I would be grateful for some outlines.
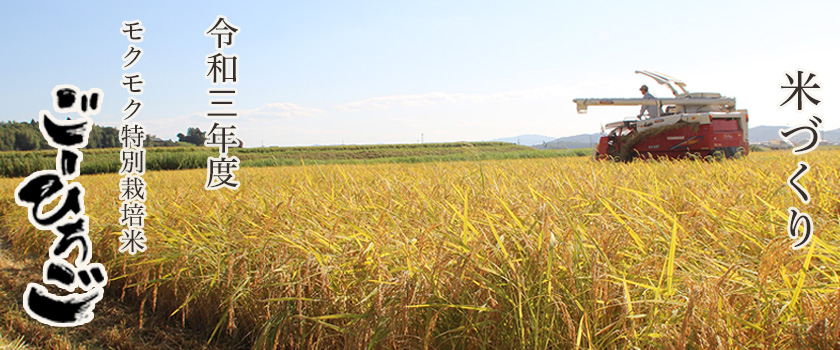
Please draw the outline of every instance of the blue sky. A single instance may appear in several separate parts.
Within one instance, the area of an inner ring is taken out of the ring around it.
[[[104,92],[103,112],[93,118],[97,124],[117,126],[130,95],[118,84],[123,73],[121,56],[131,43],[119,32],[122,21],[141,19],[145,28],[142,59],[128,72],[140,72],[146,82],[141,99],[145,105],[135,120],[166,140],[194,125],[206,131],[213,123],[202,114],[210,109],[204,58],[215,51],[213,39],[202,35],[220,14],[242,30],[226,53],[237,53],[240,59],[235,110],[241,115],[235,121],[246,146],[385,143],[418,142],[421,132],[427,142],[483,140],[526,134],[565,136],[600,131],[600,125],[639,113],[634,107],[593,107],[584,115],[576,114],[573,97],[637,97],[640,84],[648,84],[655,96],[670,97],[669,89],[633,72],[638,69],[656,70],[686,80],[690,91],[712,91],[736,98],[738,107],[749,109],[751,126],[804,124],[813,113],[823,117],[825,130],[840,128],[840,54],[838,50],[840,5],[830,2],[667,2],[451,1],[267,2],[167,2],[113,2],[6,2],[0,5],[3,53],[0,57],[0,120],[36,120],[40,109],[51,109],[51,89],[58,84],[73,84],[83,90],[100,87]],[[792,106],[778,107],[788,94],[779,87],[798,69],[816,73],[821,88],[811,94],[823,102],[798,113]]]

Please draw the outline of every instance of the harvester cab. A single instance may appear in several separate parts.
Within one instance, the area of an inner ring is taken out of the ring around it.
[[[604,125],[610,132],[601,139],[595,150],[595,159],[610,159],[629,161],[635,158],[656,158],[660,157],[675,158],[715,156],[728,158],[739,157],[748,153],[748,115],[746,110],[735,110],[735,98],[724,97],[719,93],[690,93],[683,81],[660,73],[648,71],[636,71],[636,73],[650,77],[660,84],[668,86],[674,95],[674,98],[580,98],[572,100],[576,103],[578,113],[586,113],[588,106],[655,106],[665,111],[659,117],[643,120],[625,120]]]

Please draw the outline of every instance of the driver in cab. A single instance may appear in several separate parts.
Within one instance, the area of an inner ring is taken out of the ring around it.
[[[649,119],[660,118],[660,111],[658,105],[642,105],[640,112],[637,118],[641,120],[643,116],[645,111],[648,111]],[[652,94],[648,92],[648,88],[645,84],[640,87],[640,90],[643,95],[643,99],[656,99]]]

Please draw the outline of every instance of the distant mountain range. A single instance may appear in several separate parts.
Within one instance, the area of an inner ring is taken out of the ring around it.
[[[539,149],[564,149],[587,148],[593,147],[599,142],[601,135],[600,133],[594,133],[592,134],[583,134],[559,138],[538,144],[530,145],[533,147]]]
[[[554,140],[557,138],[555,137],[540,135],[520,135],[520,136],[504,138],[491,140],[492,141],[505,142],[517,144],[522,145],[531,146],[545,142]]]
[[[751,143],[766,142],[772,140],[782,140],[778,133],[780,129],[786,129],[791,128],[784,126],[758,126],[750,129],[749,139]],[[823,141],[836,143],[840,143],[840,129],[821,131]],[[807,139],[807,132],[800,132],[792,136],[794,142]]]
[[[599,141],[601,133],[594,133],[592,134],[585,134],[556,138],[540,135],[525,135],[491,140],[512,143],[529,146],[540,149],[562,149],[585,148],[591,147]],[[771,141],[772,140],[781,140],[778,130],[790,128],[785,126],[757,126],[749,129],[749,139],[752,144]],[[834,129],[836,130],[822,131],[822,139],[829,142],[840,143],[840,129]],[[794,142],[806,139],[806,132],[801,132],[793,137]]]

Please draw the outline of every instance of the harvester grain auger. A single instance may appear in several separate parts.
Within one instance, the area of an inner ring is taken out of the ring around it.
[[[595,150],[595,159],[612,159],[630,162],[634,158],[657,158],[661,157],[674,158],[706,157],[729,158],[747,155],[749,151],[748,132],[748,110],[735,110],[735,98],[723,97],[718,93],[691,93],[686,90],[684,82],[663,74],[647,71],[635,71],[652,78],[660,84],[669,86],[675,98],[580,98],[572,100],[577,104],[577,113],[586,113],[587,106],[655,106],[661,110],[660,117],[641,120],[627,119],[605,125],[608,134],[601,138]]]

